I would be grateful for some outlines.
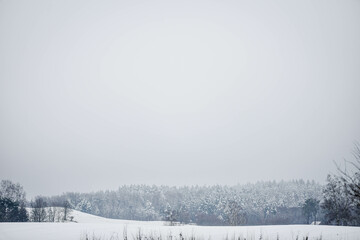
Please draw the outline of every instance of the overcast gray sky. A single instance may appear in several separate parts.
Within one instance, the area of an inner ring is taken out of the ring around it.
[[[312,179],[324,183],[327,173],[335,170],[333,160],[350,159],[354,140],[360,140],[360,1],[287,1],[193,1],[20,1],[0,0],[0,178],[22,183],[30,198],[38,194],[59,194],[65,191],[87,191],[105,189],[114,189],[123,184],[159,184],[176,185],[209,184],[232,184],[267,180]]]

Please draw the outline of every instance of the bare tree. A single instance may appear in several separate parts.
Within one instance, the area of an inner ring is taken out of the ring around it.
[[[47,204],[45,200],[41,197],[39,197],[39,196],[35,198],[35,201],[31,202],[31,208],[32,206],[31,215],[31,220],[35,222],[42,222],[46,221],[47,215],[46,210]]]
[[[355,216],[355,220],[357,223],[357,225],[360,225],[360,143],[355,141],[353,153],[354,159],[353,161],[349,161],[345,160],[345,164],[347,163],[350,165],[351,169],[352,170],[348,170],[345,165],[345,168],[343,170],[338,164],[337,167],[338,171],[341,179],[346,187],[349,195],[353,203],[353,215]]]
[[[57,213],[57,208],[55,207],[49,207],[48,210],[47,214],[48,216],[48,221],[51,222],[55,222],[56,217]]]
[[[338,176],[334,176],[328,175],[327,180],[328,182],[323,191],[324,195],[324,199],[321,205],[325,215],[325,220],[327,224],[346,225],[351,224],[352,218],[352,211],[351,213],[352,206],[352,202],[346,185]]]
[[[71,206],[68,200],[65,200],[63,203],[63,221],[68,221],[70,218],[71,220],[70,216],[71,210],[72,212]]]
[[[354,171],[349,171],[345,168],[343,171],[337,164],[337,168],[340,173],[341,177],[342,180],[347,183],[350,191],[351,196],[353,196],[355,200],[360,202],[360,143],[356,141],[355,146],[353,151],[353,155],[355,159],[354,161],[345,161],[348,163],[354,168]]]

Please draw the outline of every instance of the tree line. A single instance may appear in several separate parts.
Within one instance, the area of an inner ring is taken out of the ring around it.
[[[137,185],[124,185],[113,191],[101,191],[90,193],[81,193],[69,192],[58,196],[46,197],[37,197],[31,202],[26,201],[25,192],[20,184],[15,184],[8,180],[2,180],[0,186],[0,221],[14,222],[31,221],[41,222],[46,221],[52,222],[56,221],[60,222],[72,220],[70,213],[72,209],[109,218],[150,221],[155,220],[165,220],[172,224],[177,222],[204,225],[244,225],[289,224],[308,224],[312,222],[319,222],[323,224],[360,226],[360,146],[357,142],[354,151],[354,160],[346,163],[351,167],[347,169],[338,168],[338,173],[327,175],[327,183],[323,186],[313,181],[294,180],[277,182],[273,181],[231,186],[189,186],[180,187]]]
[[[59,201],[68,200],[74,209],[88,213],[110,218],[148,221],[153,220],[163,220],[171,222],[190,223],[202,225],[237,225],[294,224],[307,223],[302,211],[302,206],[306,199],[313,198],[320,199],[323,186],[313,181],[294,180],[277,182],[273,181],[231,186],[186,186],[180,187],[137,185],[124,185],[113,191],[101,191],[90,193],[66,193],[62,195],[50,197],[47,201]]]
[[[0,184],[0,222],[26,222],[30,221],[37,222],[62,222],[72,220],[72,218],[70,214],[72,210],[70,205],[68,201],[56,202],[47,202],[44,197],[38,196],[31,202],[26,202],[26,195],[24,190],[22,186],[18,183],[14,183],[8,180],[2,180]]]

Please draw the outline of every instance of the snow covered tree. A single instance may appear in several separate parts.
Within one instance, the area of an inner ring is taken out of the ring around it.
[[[147,201],[145,205],[145,210],[144,208],[143,214],[145,218],[146,221],[156,220],[157,214],[154,208],[154,207],[150,201]]]
[[[269,204],[265,204],[263,210],[263,224],[269,224],[268,221],[268,219],[275,215],[276,215],[277,211],[276,206],[273,205],[275,204],[271,204],[267,203]]]
[[[225,212],[227,215],[228,224],[233,226],[244,225],[246,222],[246,214],[244,210],[241,206],[239,202],[232,200],[228,202]]]
[[[82,199],[81,202],[78,203],[75,208],[76,209],[82,212],[89,213],[91,213],[92,209],[91,204],[87,199]]]
[[[343,225],[347,226],[352,219],[351,208],[351,200],[349,197],[349,193],[348,188],[346,185],[339,177],[335,176],[328,175],[327,180],[328,183],[323,191],[324,195],[324,200],[321,206],[325,214],[325,219],[326,223],[330,224]]]
[[[8,180],[2,180],[0,184],[0,221],[15,222],[24,222],[28,221],[28,216],[27,212],[25,208],[25,193],[22,186],[19,183],[15,184]]]
[[[63,215],[63,221],[66,221],[70,219],[70,215],[71,211],[72,211],[71,206],[68,200],[66,200],[63,202],[63,206],[61,207],[63,207],[62,211]]]
[[[50,222],[55,222],[56,217],[58,212],[56,207],[48,207],[47,215],[48,219],[47,221]]]
[[[340,178],[343,182],[344,184],[347,188],[349,196],[353,202],[353,211],[354,219],[356,223],[356,225],[360,225],[360,143],[356,142],[354,147],[353,154],[353,155],[355,159],[354,161],[347,162],[351,165],[349,166],[352,167],[353,171],[347,171],[346,167],[344,170],[337,166],[340,174]]]
[[[115,191],[100,191],[93,193],[69,193],[49,198],[48,202],[53,206],[62,207],[63,200],[68,200],[70,204],[79,210],[105,217],[135,220],[170,220],[188,223],[196,223],[201,225],[260,224],[298,224],[304,222],[301,207],[307,198],[322,198],[322,186],[318,183],[300,180],[293,181],[269,182],[260,182],[251,184],[231,186],[189,186],[179,187],[138,185],[122,186]],[[230,211],[230,201],[235,201],[241,206],[241,211]],[[169,210],[167,205],[172,206]]]
[[[8,180],[2,180],[0,184],[0,197],[5,198],[7,198],[14,202],[18,202],[20,204],[25,203],[26,200],[25,195],[26,195],[24,189],[23,191],[23,187],[18,183],[16,183],[16,184]]]
[[[167,206],[165,210],[164,211],[164,216],[165,214],[164,220],[170,222],[170,224],[172,227],[177,220],[177,214],[176,210],[171,207],[170,204],[167,204]]]

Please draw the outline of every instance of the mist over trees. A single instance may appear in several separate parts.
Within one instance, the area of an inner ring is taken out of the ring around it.
[[[134,220],[167,220],[171,222],[194,223],[202,225],[243,225],[266,224],[294,224],[307,223],[302,210],[303,203],[309,198],[322,199],[322,186],[314,182],[299,180],[298,181],[260,182],[253,184],[231,186],[203,186],[179,187],[137,185],[123,186],[115,191],[100,191],[92,193],[68,193],[58,196],[47,198],[47,202],[61,202],[67,200],[72,208],[85,212],[105,217]]]
[[[353,167],[349,170],[338,167],[338,174],[328,174],[326,186],[321,185],[312,181],[297,180],[276,182],[272,181],[241,185],[229,186],[187,186],[179,187],[139,185],[124,185],[113,191],[101,191],[89,193],[82,193],[70,192],[57,196],[48,197],[38,196],[28,204],[26,200],[26,195],[23,187],[8,180],[2,180],[0,184],[0,222],[15,222],[27,221],[42,222],[61,222],[72,221],[71,213],[72,209],[109,218],[150,221],[155,220],[163,220],[168,222],[172,225],[179,223],[206,225],[261,225],[294,224],[307,224],[319,221],[323,224],[360,226],[360,146],[356,143],[354,153],[355,160],[346,162]],[[25,207],[30,207],[28,212]]]

